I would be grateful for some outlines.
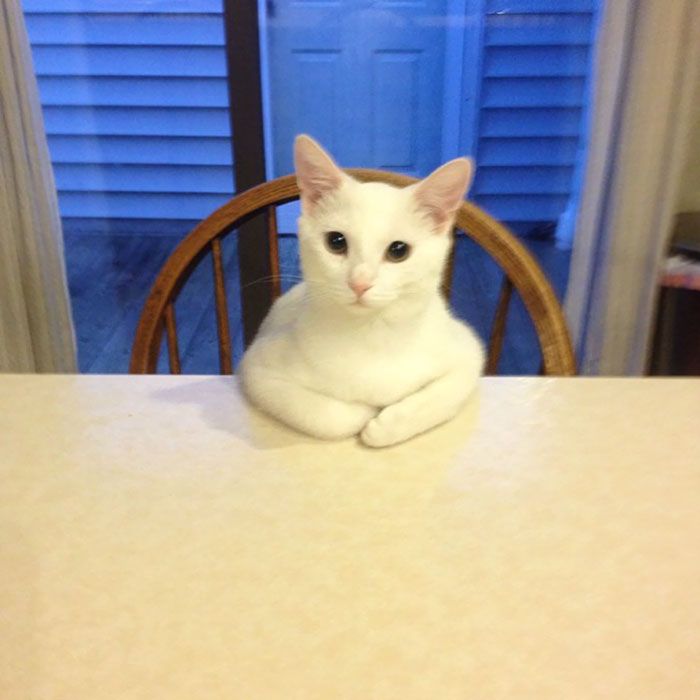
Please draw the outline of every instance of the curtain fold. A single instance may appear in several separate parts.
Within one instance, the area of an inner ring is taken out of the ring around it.
[[[37,85],[22,10],[18,0],[0,0],[0,372],[76,372],[76,350],[65,269],[62,232],[54,180],[46,139]]]

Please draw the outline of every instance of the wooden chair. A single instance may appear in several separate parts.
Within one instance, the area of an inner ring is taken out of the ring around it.
[[[276,216],[276,206],[299,198],[295,176],[290,175],[259,185],[236,196],[200,223],[175,249],[162,268],[145,303],[135,336],[130,365],[130,373],[156,373],[164,329],[167,340],[170,373],[180,373],[181,369],[178,347],[174,305],[181,288],[202,256],[210,251],[213,263],[214,287],[221,374],[229,374],[233,371],[231,338],[225,288],[221,239],[254,214],[266,212],[270,265],[274,275],[279,275]],[[505,272],[491,330],[486,371],[491,375],[496,371],[503,344],[508,308],[514,288],[520,295],[535,327],[542,355],[542,373],[546,375],[575,375],[576,365],[569,334],[560,304],[539,265],[519,240],[503,226],[470,201],[460,207],[454,229],[462,231],[485,250]],[[406,186],[416,181],[412,177],[369,169],[348,169],[348,173],[361,181]],[[450,294],[454,257],[451,253],[446,273],[444,291]],[[272,297],[280,295],[279,277],[273,280]]]

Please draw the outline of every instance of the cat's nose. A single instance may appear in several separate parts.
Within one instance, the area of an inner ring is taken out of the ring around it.
[[[365,292],[373,286],[372,284],[366,282],[350,281],[348,284],[349,286],[359,299]]]

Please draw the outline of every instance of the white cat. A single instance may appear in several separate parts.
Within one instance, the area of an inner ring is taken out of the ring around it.
[[[450,234],[456,212],[472,179],[473,161],[462,158],[447,163],[421,182],[403,189],[379,183],[359,183],[339,169],[327,153],[310,137],[301,135],[295,141],[296,174],[301,192],[299,243],[304,282],[295,286],[275,302],[239,367],[245,393],[255,405],[293,428],[321,439],[339,439],[357,435],[367,446],[380,447],[404,441],[452,418],[467,400],[483,370],[484,356],[481,342],[470,328],[451,315],[438,289],[451,242]]]

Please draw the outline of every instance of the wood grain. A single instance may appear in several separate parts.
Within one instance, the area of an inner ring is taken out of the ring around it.
[[[211,243],[215,290],[216,311],[220,366],[221,374],[233,374],[232,359],[232,350],[227,301],[220,239],[214,238]]]
[[[170,372],[173,374],[180,374],[181,372],[175,315],[173,302],[171,301],[166,307],[164,312]]]

